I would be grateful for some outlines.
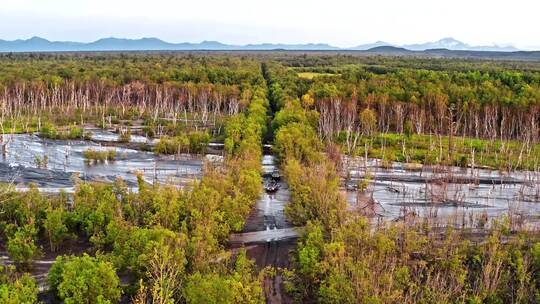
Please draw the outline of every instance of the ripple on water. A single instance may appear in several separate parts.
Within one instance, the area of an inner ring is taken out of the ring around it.
[[[43,139],[35,135],[23,134],[6,136],[7,145],[7,153],[1,156],[0,163],[0,181],[20,183],[22,189],[30,183],[35,183],[44,188],[60,188],[73,186],[70,178],[72,174],[77,172],[85,180],[92,180],[112,182],[119,176],[130,185],[136,185],[136,179],[135,172],[139,171],[144,173],[146,180],[151,182],[155,179],[163,183],[170,181],[186,183],[202,175],[202,157],[184,156],[177,160],[173,158],[162,156],[149,152],[119,147],[103,147],[93,141],[77,140],[51,140]],[[87,149],[104,150],[117,150],[117,160],[96,164],[89,164],[85,159],[83,154]],[[39,168],[36,160],[43,158],[47,157],[47,168]]]

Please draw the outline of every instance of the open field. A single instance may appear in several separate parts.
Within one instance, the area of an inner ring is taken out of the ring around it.
[[[298,75],[299,78],[302,78],[311,80],[316,77],[327,76],[334,76],[335,74],[328,73],[324,73],[306,72],[299,72]]]

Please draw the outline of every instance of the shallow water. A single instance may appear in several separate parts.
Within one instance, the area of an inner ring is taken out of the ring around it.
[[[105,147],[94,141],[80,140],[51,140],[43,139],[35,135],[23,134],[4,136],[2,144],[6,144],[5,154],[0,146],[0,182],[13,182],[18,190],[24,191],[28,189],[30,183],[36,184],[40,191],[49,193],[66,192],[74,192],[72,177],[74,173],[78,173],[83,180],[113,182],[118,177],[123,178],[133,191],[137,191],[136,186],[136,171],[143,171],[145,180],[149,182],[156,180],[162,183],[168,182],[177,185],[183,185],[201,177],[204,157],[189,155],[171,156],[161,156],[153,153],[118,147]],[[31,274],[37,281],[40,292],[47,290],[46,277],[53,262],[58,254],[75,254],[79,255],[88,250],[89,244],[79,244],[74,240],[59,252],[54,254],[45,249],[45,256],[33,262]],[[116,150],[117,160],[103,163],[90,164],[84,159],[83,152],[89,149],[100,150]],[[97,141],[116,141],[117,137],[113,133],[102,132],[97,134]],[[9,258],[4,247],[0,243],[0,264],[9,265],[13,263]],[[40,168],[36,162],[36,157],[42,158],[48,157],[47,166]],[[207,154],[206,158],[211,161],[221,161],[220,156]],[[140,142],[140,138],[132,136],[132,141]]]
[[[262,189],[261,196],[257,202],[244,227],[243,235],[245,233],[245,238],[240,238],[247,242],[253,242],[253,240],[265,241],[276,240],[290,237],[291,233],[295,236],[294,232],[288,228],[292,227],[285,217],[285,206],[289,200],[290,196],[289,190],[285,182],[281,180],[279,190],[273,193],[268,193]],[[277,169],[274,156],[270,155],[264,155],[262,161],[263,172],[266,176]]]
[[[119,135],[113,132],[105,130],[97,129],[95,130],[91,130],[92,135],[91,139],[96,141],[111,142],[118,142],[119,140]],[[138,135],[133,133],[130,137],[130,142],[133,143],[144,143],[152,145],[156,143],[159,140],[155,139],[151,139],[144,136]]]
[[[399,218],[406,212],[412,212],[421,217],[458,217],[484,215],[495,217],[509,213],[518,214],[526,218],[534,218],[540,214],[540,174],[536,172],[522,171],[503,173],[494,170],[478,169],[468,169],[456,167],[430,168],[425,167],[419,170],[408,170],[406,164],[394,163],[391,168],[381,168],[376,160],[370,160],[367,164],[367,170],[370,176],[370,185],[365,195],[372,196],[378,206],[377,213],[383,217],[393,219]],[[364,161],[359,159],[345,159],[344,163],[348,165],[343,175],[349,177],[349,184],[355,184],[366,176],[366,169]],[[346,191],[347,199],[352,206],[362,205],[357,200],[358,191]]]
[[[149,152],[119,147],[102,147],[99,143],[83,140],[51,140],[43,139],[35,135],[22,134],[5,136],[4,141],[7,145],[7,151],[0,156],[0,182],[13,182],[22,188],[33,182],[43,189],[51,188],[51,190],[72,186],[71,176],[75,173],[79,173],[82,180],[112,182],[118,177],[125,180],[129,186],[136,186],[136,172],[143,172],[145,180],[149,182],[158,181],[162,183],[168,182],[181,185],[200,177],[202,173],[203,158],[199,156],[188,155],[172,156],[162,156]],[[82,154],[88,149],[101,150],[116,150],[116,160],[99,163],[88,163]],[[45,155],[48,159],[46,167],[39,167],[36,162],[36,158],[44,159]]]
[[[243,232],[230,235],[229,244],[230,248],[234,251],[240,248],[244,248],[249,258],[255,261],[255,264],[259,270],[269,266],[285,269],[290,267],[289,253],[296,247],[296,240],[301,232],[287,221],[284,212],[285,207],[289,200],[290,196],[289,190],[285,181],[279,180],[280,188],[274,193],[266,193],[262,184],[261,187],[261,196],[254,207],[246,222]],[[279,273],[271,280],[267,278],[263,283],[266,298],[268,303],[292,303],[285,294],[281,276]],[[276,161],[274,156],[268,154],[263,156],[262,163],[263,173],[266,179],[277,169]]]

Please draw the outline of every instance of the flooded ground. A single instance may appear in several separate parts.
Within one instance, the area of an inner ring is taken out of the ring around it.
[[[366,201],[375,205],[373,215],[385,220],[399,220],[408,214],[420,218],[444,218],[458,217],[469,220],[471,225],[480,217],[492,218],[511,213],[531,221],[540,222],[540,173],[527,171],[504,173],[492,170],[451,167],[433,167],[396,163],[389,168],[382,167],[377,159],[365,162],[362,158],[344,159],[343,182],[343,192],[346,196],[351,209],[366,209]],[[113,148],[103,143],[116,143],[119,137],[111,131],[94,131],[93,140],[48,140],[29,134],[11,135],[4,138],[6,148],[0,156],[0,182],[14,182],[20,190],[35,182],[44,191],[54,192],[62,190],[69,191],[73,189],[72,175],[78,173],[83,180],[112,182],[120,176],[132,187],[136,186],[136,172],[142,171],[147,182],[154,182],[184,184],[201,177],[204,157],[188,155],[172,156],[161,156],[150,152],[127,148],[117,144]],[[231,249],[246,247],[249,257],[254,259],[259,269],[269,266],[289,267],[289,252],[295,248],[296,240],[301,232],[287,221],[284,211],[290,197],[289,188],[282,178],[279,182],[279,191],[268,193],[263,190],[250,215],[242,232],[231,235],[230,244]],[[102,150],[116,150],[116,161],[89,164],[82,155],[87,149]],[[265,283],[265,292],[270,302],[285,302],[280,275]],[[46,256],[36,262],[37,276],[41,285],[46,272],[55,257]],[[276,159],[270,154],[265,154],[261,162],[266,177],[277,170]],[[141,136],[132,136],[131,143],[152,145],[156,142]],[[0,260],[7,263],[7,255],[0,247]],[[209,147],[213,149],[221,149],[220,144]],[[364,185],[366,191],[359,191]]]
[[[71,178],[74,173],[78,173],[83,180],[94,181],[112,182],[118,177],[124,179],[129,186],[136,186],[136,172],[143,172],[146,182],[158,181],[162,183],[169,182],[179,185],[183,185],[201,176],[202,172],[203,158],[199,156],[185,154],[172,156],[162,156],[149,152],[119,147],[106,147],[97,142],[85,140],[53,140],[43,139],[35,135],[21,134],[19,135],[9,135],[4,138],[7,147],[0,157],[0,182],[12,182],[20,188],[27,187],[29,183],[34,183],[42,189],[54,192],[60,189],[70,189],[73,185]],[[82,154],[88,149],[97,150],[116,150],[116,160],[103,162],[89,163]],[[107,136],[112,137],[104,133],[98,136],[102,139]]]
[[[372,198],[377,207],[377,215],[389,219],[398,219],[406,213],[421,217],[437,217],[441,218],[457,216],[473,217],[479,214],[490,218],[510,213],[519,215],[526,218],[535,219],[540,211],[540,173],[527,171],[507,173],[492,170],[451,167],[429,167],[415,166],[408,164],[394,163],[391,168],[382,168],[377,160],[368,160],[366,173],[366,163],[361,159],[346,159],[343,175],[347,198],[351,206],[363,208],[367,197]],[[369,180],[369,185],[364,193],[357,191],[358,186],[367,185]]]
[[[230,246],[233,250],[243,247],[246,249],[248,257],[254,260],[259,270],[269,266],[281,268],[290,268],[290,262],[289,257],[291,251],[295,248],[297,239],[300,232],[287,221],[284,211],[285,207],[289,200],[290,196],[288,187],[284,179],[279,179],[279,188],[276,192],[270,193],[266,192],[261,184],[262,193],[253,210],[246,222],[243,232],[231,235],[230,240]],[[284,291],[281,275],[278,274],[272,278],[266,278],[263,284],[265,295],[268,303],[292,303]],[[263,157],[262,163],[264,179],[270,178],[271,174],[277,170],[277,164],[274,156],[266,153]]]
[[[253,211],[247,220],[244,228],[244,232],[269,231],[278,230],[291,227],[291,226],[286,219],[284,212],[285,205],[289,201],[290,195],[287,185],[282,179],[278,182],[280,186],[278,191],[273,193],[269,193],[263,190],[260,198],[257,202]],[[262,160],[263,174],[267,176],[277,170],[274,155],[264,155]]]
[[[111,131],[107,130],[98,129],[94,129],[90,131],[92,135],[91,136],[92,141],[110,142],[119,142],[119,135]],[[145,136],[134,134],[130,134],[130,143],[143,143],[151,145],[155,144],[159,140],[145,137]]]
[[[31,183],[37,185],[40,191],[52,193],[63,191],[74,192],[73,176],[78,175],[82,180],[93,181],[113,182],[119,177],[135,190],[137,178],[135,173],[143,172],[145,180],[150,183],[157,181],[161,183],[172,183],[176,185],[184,185],[202,176],[202,169],[204,160],[220,161],[220,157],[216,155],[201,156],[184,154],[172,156],[164,156],[141,150],[126,148],[120,143],[110,146],[102,143],[118,143],[118,136],[112,132],[100,130],[93,130],[92,140],[50,140],[41,138],[36,135],[25,134],[7,135],[3,137],[0,159],[0,182],[12,183],[20,190],[26,190]],[[79,255],[88,250],[92,245],[76,240],[68,242],[59,252],[53,253],[46,249],[49,244],[39,244],[44,254],[32,262],[31,274],[36,280],[41,291],[47,290],[46,277],[56,257],[61,254],[72,254]],[[84,150],[116,150],[116,160],[110,161],[89,163],[84,156]],[[0,239],[0,264],[8,265],[12,264],[4,247],[6,243]],[[148,140],[141,136],[133,135],[130,143],[141,143],[152,145],[155,141]],[[46,302],[50,302],[47,293],[40,293],[40,299]]]

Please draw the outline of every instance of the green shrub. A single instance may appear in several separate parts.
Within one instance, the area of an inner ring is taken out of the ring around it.
[[[58,132],[55,126],[49,123],[44,123],[41,128],[40,131],[40,136],[44,138],[52,139],[56,139],[58,136]]]
[[[36,228],[32,225],[29,224],[21,227],[18,227],[14,234],[8,238],[7,245],[7,251],[10,256],[15,263],[23,266],[24,267],[29,267],[33,259],[38,256],[40,252],[36,244],[36,240],[37,232]]]
[[[85,254],[81,257],[69,256],[58,256],[50,271],[47,279],[50,289],[62,300],[67,304],[89,303],[117,303],[120,299],[121,293],[120,282],[113,265],[99,258],[92,257]]]
[[[35,279],[28,274],[25,274],[19,277],[15,276],[12,269],[6,268],[0,266],[0,303],[11,304],[30,304],[37,303],[38,295],[39,291]]]
[[[120,130],[119,137],[118,136],[118,141],[122,143],[127,143],[131,141],[131,130],[129,129],[125,130]]]
[[[154,148],[155,153],[163,154],[192,153],[204,153],[210,141],[210,135],[206,132],[194,131],[189,133],[173,137],[164,136],[160,138],[160,139]]]
[[[50,245],[51,251],[55,251],[58,247],[65,239],[69,237],[69,230],[65,223],[67,215],[63,208],[57,208],[55,209],[51,209],[47,211],[47,216],[43,223],[43,227],[45,228]]]
[[[204,153],[210,141],[210,135],[206,132],[199,131],[196,131],[188,133],[190,151],[196,153]]]
[[[84,139],[88,140],[91,139],[92,133],[88,132],[85,133],[83,128],[75,125],[72,125],[68,131],[58,131],[57,127],[50,123],[46,123],[42,125],[40,131],[40,135],[42,138],[53,139],[65,140],[72,139],[72,140],[77,139]]]
[[[83,152],[83,155],[87,162],[99,162],[112,161],[116,160],[116,156],[117,156],[116,150],[100,150],[88,149]]]
[[[34,163],[38,168],[42,169],[46,169],[48,166],[48,157],[49,156],[45,155],[42,157],[36,155],[34,159]]]
[[[74,125],[74,126],[71,127],[69,133],[69,139],[83,139],[84,137],[84,129],[80,127],[78,127]]]

